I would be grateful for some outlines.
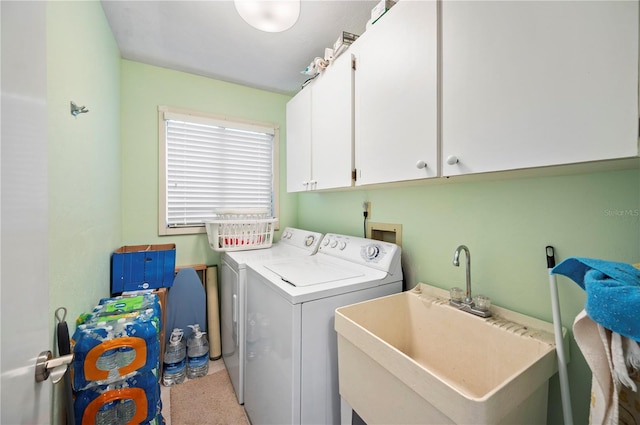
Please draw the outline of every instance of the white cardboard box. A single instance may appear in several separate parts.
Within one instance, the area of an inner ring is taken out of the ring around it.
[[[397,0],[382,0],[372,9],[371,16],[371,22],[374,23],[395,4]]]

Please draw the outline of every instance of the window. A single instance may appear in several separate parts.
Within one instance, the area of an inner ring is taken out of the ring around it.
[[[273,216],[277,216],[277,164],[278,126],[219,117],[161,106],[159,112],[159,235],[206,233],[203,222],[212,218],[216,209],[266,208],[270,210]]]

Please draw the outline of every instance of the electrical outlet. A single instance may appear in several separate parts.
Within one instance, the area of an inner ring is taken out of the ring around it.
[[[363,213],[366,213],[366,217],[369,218],[371,217],[371,203],[372,202],[366,201],[362,203]]]

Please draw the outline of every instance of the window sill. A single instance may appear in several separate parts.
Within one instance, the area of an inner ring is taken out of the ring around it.
[[[165,236],[188,235],[193,234],[193,235],[200,234],[206,234],[206,226],[193,226],[191,227],[186,227],[164,228],[160,228],[158,234],[160,237]],[[279,222],[278,218],[274,224],[274,230],[276,231],[280,230]]]
[[[206,234],[206,226],[194,226],[192,227],[179,227],[163,228],[159,229],[159,236],[172,236],[178,235],[201,234]]]

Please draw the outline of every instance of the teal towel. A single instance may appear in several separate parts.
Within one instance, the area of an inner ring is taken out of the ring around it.
[[[551,273],[564,275],[570,278],[585,290],[587,297],[585,307],[586,312],[593,321],[614,332],[640,342],[640,270],[629,264],[596,259],[571,257],[565,260],[552,269]]]

